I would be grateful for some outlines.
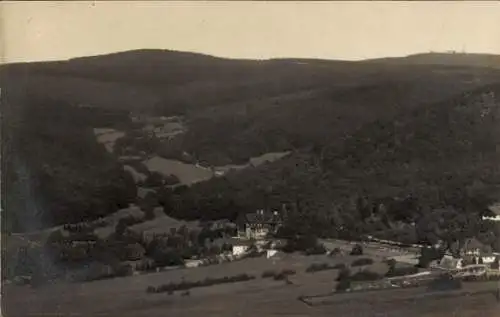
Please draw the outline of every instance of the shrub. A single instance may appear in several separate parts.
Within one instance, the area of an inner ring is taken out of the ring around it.
[[[296,271],[291,269],[283,269],[282,271],[278,272],[270,270],[263,272],[261,276],[263,278],[273,278],[276,280],[284,280],[288,276],[296,274]]]
[[[222,278],[207,278],[202,281],[190,282],[184,281],[177,284],[173,284],[173,283],[161,285],[155,289],[157,293],[166,292],[170,293],[176,291],[184,290],[188,290],[192,288],[210,286],[220,284],[239,282],[255,279],[255,277],[247,274],[240,274],[235,276],[229,277],[226,276]],[[146,290],[147,293],[150,293],[153,287],[148,287]]]
[[[445,274],[438,277],[429,283],[428,288],[430,290],[436,290],[441,291],[448,290],[461,289],[462,287],[461,281],[452,277],[451,275]]]
[[[410,275],[418,273],[418,268],[412,266],[406,267],[396,267],[391,266],[386,274],[386,277],[392,277],[401,276]]]
[[[357,266],[361,266],[370,265],[374,263],[374,261],[372,259],[368,258],[361,258],[354,261],[353,261],[352,265],[353,267]]]
[[[388,259],[386,262],[389,267],[389,268],[393,268],[395,267],[397,263],[396,260],[392,259]]]
[[[445,253],[441,250],[436,249],[434,248],[430,248],[424,247],[422,248],[421,249],[421,254],[419,258],[419,263],[416,265],[421,268],[427,268],[432,261],[441,259]]]
[[[360,244],[356,244],[352,249],[350,253],[350,255],[356,256],[363,255],[363,248]]]
[[[312,263],[306,270],[306,272],[310,273],[327,270],[332,270],[336,269],[341,270],[346,268],[346,265],[342,263],[339,263],[333,266],[332,266],[327,263]]]
[[[338,276],[336,280],[339,281],[346,280],[344,279],[349,279],[351,273],[349,269],[347,268],[343,268],[345,269],[341,269]]]
[[[339,292],[343,292],[349,289],[351,284],[350,280],[348,279],[344,279],[338,282],[336,286],[336,291]]]
[[[306,270],[306,272],[310,273],[315,272],[332,269],[332,267],[327,263],[312,263]]]
[[[318,243],[312,247],[306,250],[305,253],[307,255],[316,255],[325,254],[327,251],[323,244]]]
[[[288,276],[296,274],[295,270],[285,269],[283,270],[274,276],[274,280],[285,280]]]
[[[341,254],[342,252],[340,248],[335,248],[328,254],[331,256],[333,256]]]
[[[341,270],[347,269],[347,266],[343,263],[339,263],[335,265],[331,268]]]
[[[377,280],[382,278],[382,276],[375,272],[367,270],[362,270],[351,276],[350,279],[353,281],[372,281]]]
[[[304,235],[302,236],[295,236],[288,239],[286,244],[282,250],[287,253],[295,252],[297,251],[301,251],[308,255],[319,254],[323,254],[327,252],[324,246],[318,242],[317,237],[313,235]]]

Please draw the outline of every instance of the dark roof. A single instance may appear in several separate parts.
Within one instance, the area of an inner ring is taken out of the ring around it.
[[[274,214],[269,212],[259,213],[255,212],[257,213],[249,213],[245,214],[244,219],[247,223],[262,223],[273,224],[280,223],[282,222],[282,218],[279,214],[277,215]]]
[[[487,208],[496,215],[500,215],[500,203],[496,203],[492,205]]]
[[[483,250],[485,247],[485,245],[483,244],[475,238],[470,238],[465,241],[465,249],[467,250],[471,250],[478,249]]]

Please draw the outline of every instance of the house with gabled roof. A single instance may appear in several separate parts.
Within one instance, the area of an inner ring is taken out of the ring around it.
[[[277,211],[265,211],[264,209],[260,209],[253,213],[248,213],[239,215],[241,216],[237,218],[238,238],[255,239],[261,239],[265,238],[269,234],[275,234],[283,222],[283,218],[281,213]]]

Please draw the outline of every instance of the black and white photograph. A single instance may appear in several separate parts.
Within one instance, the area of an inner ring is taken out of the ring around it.
[[[1,314],[7,317],[165,317],[500,317],[500,1],[100,1],[0,1],[1,269]]]

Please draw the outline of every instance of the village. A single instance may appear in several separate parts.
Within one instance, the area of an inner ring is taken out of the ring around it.
[[[372,292],[372,296],[411,298],[427,295],[429,287],[432,295],[440,293],[461,294],[462,290],[479,289],[483,292],[493,292],[499,276],[499,255],[473,238],[466,240],[457,252],[446,252],[434,255],[427,265],[421,266],[422,250],[433,249],[440,246],[406,245],[395,241],[381,240],[369,235],[360,241],[351,241],[335,239],[319,239],[318,241],[324,248],[308,254],[301,252],[286,252],[287,240],[274,237],[286,220],[286,212],[276,210],[270,211],[261,209],[254,212],[240,215],[235,223],[221,222],[211,224],[215,228],[232,227],[236,230],[223,241],[228,245],[219,254],[189,259],[178,265],[159,266],[152,270],[132,269],[131,273],[119,278],[88,281],[80,286],[88,290],[81,294],[82,298],[95,298],[108,289],[117,287],[123,290],[123,294],[135,294],[136,299],[130,301],[139,305],[138,301],[171,303],[180,312],[185,310],[191,297],[198,302],[190,309],[201,309],[217,296],[223,295],[234,300],[235,310],[240,297],[261,302],[262,307],[281,307],[280,312],[285,305],[296,310],[304,309],[297,302],[304,306],[322,310],[344,301],[346,296],[353,300],[367,292]],[[73,299],[67,298],[67,304],[60,305],[60,312],[74,308]],[[57,284],[47,286],[46,290],[78,286]],[[454,287],[450,281],[464,282],[463,287]],[[272,304],[263,304],[266,296],[274,298]],[[432,286],[443,279],[450,285]],[[23,310],[33,311],[37,307],[22,307]],[[47,303],[57,299],[49,297],[42,300]],[[99,311],[87,310],[92,314]],[[257,296],[257,290],[264,295]],[[234,310],[225,307],[229,312]]]

